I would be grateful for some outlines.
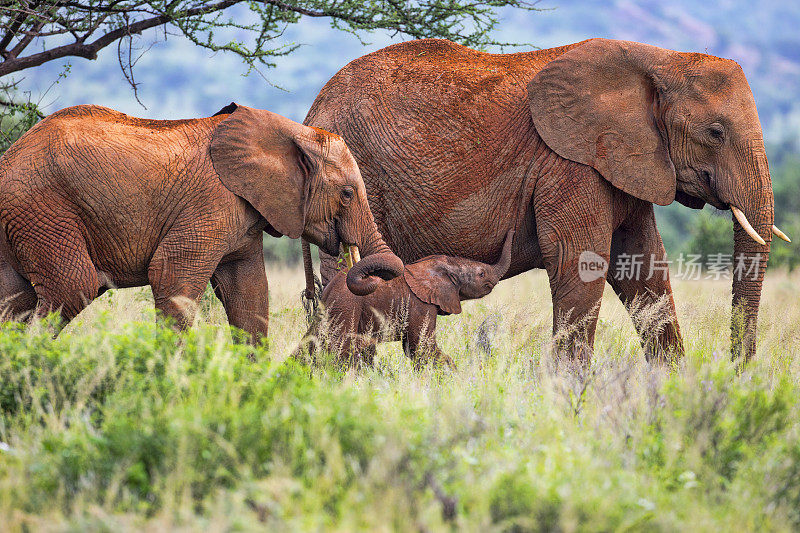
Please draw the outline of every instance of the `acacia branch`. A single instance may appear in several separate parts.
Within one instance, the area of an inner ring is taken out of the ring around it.
[[[6,60],[15,58],[32,42],[34,38],[40,35],[40,33],[46,22],[44,21],[38,21],[33,27],[31,31],[26,32],[14,48],[9,53],[7,51]]]
[[[6,50],[8,46],[19,31],[26,19],[28,18],[29,14],[24,11],[19,11],[14,20],[9,26],[0,42],[0,55],[6,58]],[[38,2],[33,5],[33,10],[38,6]]]
[[[40,120],[46,116],[35,106],[32,106],[11,101],[0,98],[0,106],[7,108],[20,108],[24,107],[30,112],[37,116]]]
[[[0,0],[0,27],[6,31],[0,40],[0,77],[67,57],[96,58],[100,50],[125,38],[129,39],[127,55],[119,47],[120,67],[135,93],[136,85],[133,79],[133,36],[162,25],[172,25],[194,44],[215,51],[230,51],[241,57],[251,68],[257,71],[256,62],[271,67],[270,59],[292,53],[300,45],[279,42],[284,30],[304,17],[329,18],[333,28],[351,33],[360,39],[363,33],[381,29],[417,38],[430,37],[445,38],[478,48],[489,44],[504,45],[491,39],[489,34],[498,22],[496,10],[503,7],[514,7],[527,10],[536,9],[526,0],[490,0],[483,2],[468,0],[382,0],[375,2],[360,2],[356,0]],[[226,42],[220,39],[218,30],[229,30],[249,37]],[[225,15],[225,11],[238,4],[250,11],[246,14]],[[22,56],[32,43],[38,43],[34,53]],[[62,36],[71,35],[74,40],[65,44]]]
[[[167,14],[163,14],[152,18],[136,22],[116,29],[105,34],[91,43],[86,43],[79,41],[20,58],[8,58],[0,64],[0,77],[11,73],[38,66],[50,61],[70,56],[91,59],[96,59],[98,51],[127,35],[139,34],[148,29],[170,22],[174,17]],[[225,0],[216,4],[188,10],[183,13],[186,18],[223,10],[240,2],[242,0]]]

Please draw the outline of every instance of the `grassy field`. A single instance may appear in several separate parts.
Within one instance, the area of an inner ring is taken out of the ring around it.
[[[94,303],[54,341],[47,323],[0,327],[0,531],[250,530],[573,531],[648,530],[797,530],[800,526],[800,373],[800,276],[774,273],[767,277],[760,320],[758,357],[738,376],[728,358],[730,282],[677,282],[675,295],[688,354],[675,370],[647,366],[626,312],[608,288],[601,315],[593,367],[583,374],[555,370],[550,351],[551,306],[544,273],[533,272],[502,283],[489,298],[464,305],[464,314],[439,319],[440,344],[458,366],[450,372],[429,365],[415,372],[396,343],[381,346],[375,369],[343,370],[327,360],[312,368],[286,359],[306,328],[298,297],[302,284],[301,273],[271,269],[271,342],[250,361],[248,347],[232,344],[221,307],[213,298],[204,298],[201,324],[183,336],[154,324],[149,290],[116,291]],[[478,345],[489,339],[490,354]]]

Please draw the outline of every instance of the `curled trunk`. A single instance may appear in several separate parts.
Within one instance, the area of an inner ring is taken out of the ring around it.
[[[402,275],[404,266],[401,260],[391,250],[382,237],[365,201],[362,210],[360,222],[358,226],[365,229],[360,231],[356,241],[360,254],[363,258],[349,269],[347,277],[347,285],[350,291],[359,296],[370,294],[378,287],[379,279],[389,280]]]
[[[348,271],[347,278],[347,285],[350,291],[359,296],[367,295],[373,292],[378,286],[381,280],[390,280],[402,274],[403,268],[403,264],[401,260],[391,252],[371,255],[361,260]]]

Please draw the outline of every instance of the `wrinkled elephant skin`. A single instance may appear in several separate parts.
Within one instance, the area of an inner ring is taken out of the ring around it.
[[[547,269],[554,308],[554,328],[570,325],[566,346],[576,356],[586,358],[591,354],[600,300],[607,280],[625,304],[664,302],[659,328],[634,320],[649,358],[668,359],[684,352],[668,274],[663,271],[664,247],[655,223],[653,204],[666,205],[676,200],[695,209],[709,203],[721,209],[737,208],[747,222],[735,221],[735,253],[753,265],[750,276],[733,283],[735,314],[733,351],[749,357],[755,350],[756,317],[773,228],[773,195],[760,124],[751,90],[738,63],[702,54],[676,52],[633,42],[594,39],[558,48],[515,54],[487,54],[442,40],[420,40],[393,45],[350,62],[324,86],[304,122],[340,134],[353,152],[366,183],[370,206],[386,243],[406,263],[434,253],[485,261],[499,250],[507,230],[517,229],[508,277],[535,268]],[[599,276],[581,276],[581,254],[606,262]],[[620,271],[621,260],[635,255],[645,259],[634,277]],[[335,272],[335,259],[322,253],[322,282],[331,281]]]
[[[274,236],[302,237],[335,254],[341,244],[360,246],[365,256],[380,254],[394,259],[377,231],[366,198],[364,185],[353,157],[339,136],[299,124],[270,112],[232,104],[213,117],[190,120],[164,121],[137,119],[100,106],[77,106],[49,115],[19,139],[0,159],[0,297],[7,306],[6,317],[20,318],[33,312],[59,311],[68,322],[107,287],[152,286],[156,308],[185,328],[192,320],[195,305],[210,280],[227,313],[230,323],[248,332],[254,342],[267,334],[268,300],[262,243],[264,230]]]

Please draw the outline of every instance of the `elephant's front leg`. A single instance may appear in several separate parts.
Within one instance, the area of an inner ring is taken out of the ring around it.
[[[642,202],[614,233],[612,238],[610,271],[607,279],[629,312],[640,337],[647,360],[665,362],[683,356],[684,350],[676,313],[665,250],[657,228],[652,204]]]
[[[268,284],[265,269],[260,236],[243,258],[221,263],[214,272],[211,280],[215,293],[222,303],[231,326],[241,329],[248,333],[250,344],[257,344],[261,338],[267,338],[269,317],[268,294]]]
[[[591,357],[599,310],[603,292],[610,253],[612,226],[612,190],[593,169],[576,165],[555,179],[541,177],[534,193],[534,204],[539,242],[542,252],[544,266],[548,274],[553,304],[553,331],[558,354],[567,354],[575,360],[588,365]]]
[[[413,361],[414,366],[418,368],[428,361],[432,361],[439,365],[444,365],[450,368],[455,368],[452,359],[439,348],[436,336],[437,309],[434,305],[425,304],[416,308],[412,307],[409,311],[408,322],[405,328],[401,333],[401,339],[405,354]]]

